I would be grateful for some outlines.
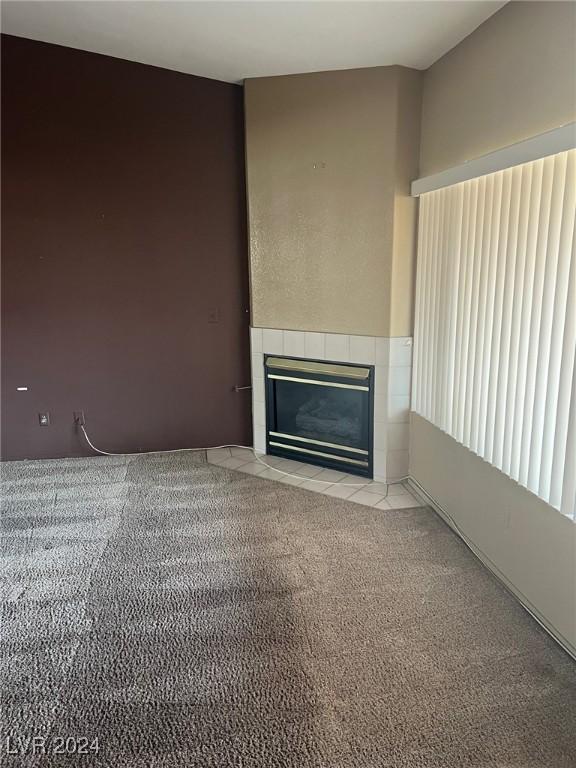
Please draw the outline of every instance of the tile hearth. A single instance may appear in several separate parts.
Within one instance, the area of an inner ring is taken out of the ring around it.
[[[261,459],[268,467],[258,461],[250,448],[222,448],[207,451],[208,463],[273,480],[330,496],[381,509],[398,509],[424,506],[418,501],[402,483],[387,484],[376,481],[368,481],[360,477],[291,460],[262,454]]]

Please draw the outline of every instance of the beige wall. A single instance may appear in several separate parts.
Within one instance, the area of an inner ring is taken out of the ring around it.
[[[576,7],[573,3],[511,2],[425,72],[422,107],[420,176],[428,175],[576,119],[576,54],[574,44]],[[493,564],[510,586],[566,644],[576,651],[576,525],[421,417],[411,413],[410,442],[410,474],[453,519],[482,557]]]
[[[410,474],[453,519],[464,534],[496,568],[513,589],[569,647],[576,651],[576,524],[461,445],[452,438],[416,414],[411,414]]]
[[[510,2],[430,68],[424,75],[420,176],[426,176],[572,121],[576,120],[576,4],[572,2]]]
[[[413,304],[417,240],[417,200],[410,195],[411,182],[418,177],[418,162],[420,142],[420,118],[422,95],[422,73],[406,68],[398,68],[396,147],[396,165],[392,253],[392,269],[389,300],[390,310],[390,324],[389,335],[393,337],[413,335]]]
[[[249,211],[252,325],[263,327],[380,336],[411,335],[415,208],[407,198],[408,183],[416,173],[421,73],[397,67],[379,68],[253,79],[245,82],[247,183]],[[393,283],[395,293],[403,292],[402,300],[391,301]]]

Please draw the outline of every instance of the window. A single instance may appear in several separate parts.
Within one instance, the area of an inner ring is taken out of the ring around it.
[[[576,346],[576,261],[574,257],[576,201],[576,150],[571,150],[421,195],[416,300],[415,354],[412,407],[416,412],[571,518],[575,516],[576,482],[576,420],[574,363]]]

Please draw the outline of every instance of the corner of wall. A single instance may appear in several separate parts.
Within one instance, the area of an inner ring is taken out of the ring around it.
[[[537,2],[508,2],[469,35],[432,65],[424,74],[420,167],[422,176],[428,176],[576,120],[576,48],[574,44],[574,31],[576,24],[576,4],[572,2]]]
[[[415,276],[417,217],[418,201],[410,195],[410,184],[418,175],[420,138],[423,72],[398,66],[397,71],[397,93],[395,178],[393,212],[393,230],[392,263],[390,286],[390,311],[389,336],[413,336],[413,304]]]

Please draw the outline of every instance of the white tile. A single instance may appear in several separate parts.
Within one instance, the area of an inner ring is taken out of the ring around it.
[[[306,465],[301,462],[299,462],[292,460],[287,459],[284,468],[287,471],[292,472],[298,474],[301,468]]]
[[[387,432],[388,426],[379,422],[375,422],[374,427],[374,449],[380,451],[386,451],[388,447]]]
[[[210,463],[214,463],[221,460],[231,457],[231,448],[222,448],[220,449],[212,449],[207,451],[207,461]]]
[[[322,360],[326,359],[325,356],[325,333],[307,332],[305,334],[305,357]]]
[[[288,356],[301,357],[305,355],[305,333],[300,331],[283,331],[283,354]]]
[[[388,480],[392,481],[404,478],[408,473],[409,462],[408,451],[406,450],[399,450],[395,451],[388,451],[386,464],[387,470],[386,475]]]
[[[278,479],[280,482],[289,485],[298,486],[305,482],[305,479],[301,478],[294,477],[290,475],[280,475]]]
[[[387,495],[389,486],[385,483],[373,481],[373,482],[367,485],[364,489],[366,492],[378,494],[381,497]]]
[[[388,390],[389,368],[382,366],[375,366],[375,382],[374,386],[375,390],[375,396],[380,396],[386,399],[388,395]]]
[[[264,471],[257,476],[266,479],[274,480],[279,481],[282,477],[281,473],[271,467],[270,469],[264,469]]]
[[[412,339],[409,337],[390,338],[390,349],[389,366],[411,366],[412,362]]]
[[[409,425],[406,423],[392,423],[388,425],[388,447],[389,451],[404,450],[408,449],[409,437]]]
[[[387,500],[389,504],[392,509],[398,509],[418,507],[422,506],[422,504],[409,494],[404,494],[400,495],[389,496]]]
[[[379,495],[370,493],[364,490],[359,490],[349,497],[349,500],[366,506],[374,507],[383,498]]]
[[[361,485],[366,483],[371,481],[370,480],[359,475],[345,474],[343,478],[337,482],[344,484],[356,484]]]
[[[310,477],[306,474],[301,472],[300,469],[301,465],[293,466],[294,462],[287,460],[279,459],[280,462],[284,461],[287,463],[278,463],[278,457],[273,457],[267,456],[265,460],[267,464],[271,464],[271,468],[277,471],[280,478],[291,476],[303,482]],[[272,459],[276,459],[276,462],[272,465],[270,461]]]
[[[247,448],[231,447],[230,449],[232,457],[239,458],[243,458],[245,462],[249,462],[253,461],[253,453],[251,448]]]
[[[339,362],[349,362],[349,336],[342,334],[331,334],[327,333],[325,336],[325,356],[327,360]]]
[[[263,353],[262,342],[262,328],[251,328],[250,332],[251,342],[251,353]]]
[[[320,493],[325,491],[327,489],[333,484],[326,482],[315,481],[315,479],[311,479],[305,481],[297,486],[300,488]]]
[[[275,354],[283,354],[283,331],[275,329],[263,329],[262,346],[264,353]]]
[[[406,395],[389,395],[388,400],[388,420],[393,423],[407,423],[409,420],[410,396]]]
[[[376,504],[376,508],[379,509],[390,510],[391,508],[389,503],[387,499],[383,499],[383,500],[379,502]]]
[[[290,465],[290,460],[284,458],[279,456],[267,455],[264,460],[269,466],[274,468],[278,467],[279,468],[284,469],[285,467]]]
[[[374,422],[386,423],[388,420],[388,415],[389,409],[388,400],[383,393],[374,391]]]
[[[389,395],[400,395],[409,396],[410,394],[411,376],[411,367],[407,366],[401,367],[394,366],[389,369]]]
[[[385,337],[380,337],[375,339],[376,348],[375,361],[376,365],[381,366],[389,366],[389,359],[390,339]]]
[[[367,485],[367,482],[370,483],[370,480],[364,480],[358,477],[354,480],[347,482],[336,483],[335,485],[341,485],[349,489],[354,493],[365,489]]]
[[[265,396],[264,379],[260,378],[255,378],[252,382],[252,386],[253,400],[254,404],[257,403],[265,403]]]
[[[350,335],[350,362],[368,364],[372,365],[375,364],[376,345],[374,337],[364,336],[356,336]]]
[[[252,379],[264,379],[264,359],[263,354],[259,353],[254,353],[251,357],[251,363]]]
[[[340,482],[346,475],[346,473],[339,472],[335,470],[329,469],[323,469],[319,474],[315,476],[315,480],[323,480],[327,482],[333,483]]]
[[[386,479],[386,472],[387,468],[386,461],[386,451],[374,450],[373,461],[374,474],[376,478],[381,478]]]
[[[325,495],[345,499],[358,491],[353,487],[348,486],[337,483],[332,485],[324,491]]]
[[[286,472],[295,473],[297,474],[299,469],[304,465],[300,462],[280,457],[268,456],[266,460],[268,464],[269,463],[273,466],[277,466]]]
[[[266,446],[265,428],[256,426],[254,429],[254,448],[258,451],[265,452]]]
[[[401,483],[391,483],[388,487],[388,496],[402,495],[407,493],[406,487]]]
[[[265,427],[266,425],[266,419],[265,404],[261,401],[253,403],[253,421],[256,426]]]
[[[307,477],[314,477],[322,471],[322,467],[317,466],[308,464],[302,464],[302,466],[298,469],[297,474]]]
[[[259,475],[266,471],[266,467],[261,464],[257,462],[249,462],[240,467],[239,470],[246,473],[255,475]]]
[[[247,463],[245,459],[243,459],[232,457],[228,457],[211,463],[215,464],[221,467],[232,469],[236,469],[242,466]]]

